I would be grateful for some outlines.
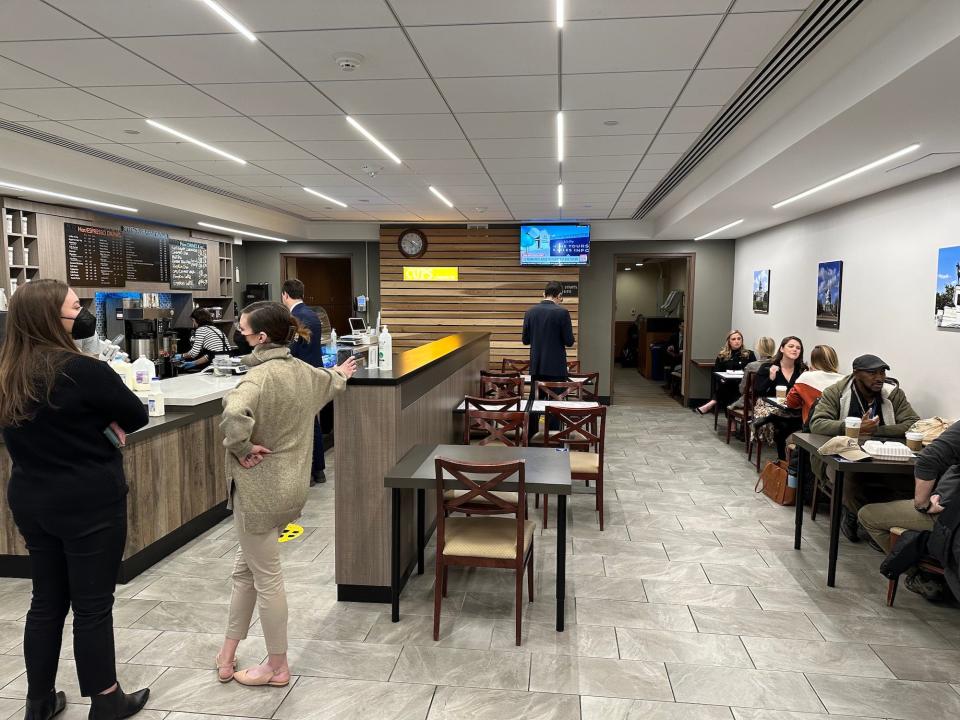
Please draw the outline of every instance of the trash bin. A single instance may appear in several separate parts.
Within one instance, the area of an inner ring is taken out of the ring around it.
[[[664,345],[654,344],[650,346],[652,367],[650,369],[650,378],[655,381],[664,381]]]

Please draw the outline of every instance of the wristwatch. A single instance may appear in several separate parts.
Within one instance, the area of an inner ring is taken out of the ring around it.
[[[915,503],[914,507],[917,512],[925,514],[928,514],[932,503],[929,499],[924,506],[917,506]]]

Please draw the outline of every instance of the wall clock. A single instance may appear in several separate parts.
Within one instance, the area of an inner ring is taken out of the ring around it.
[[[413,259],[422,257],[425,253],[428,246],[428,242],[424,233],[417,229],[410,228],[402,231],[399,236],[398,241],[398,248],[400,252],[404,257]]]

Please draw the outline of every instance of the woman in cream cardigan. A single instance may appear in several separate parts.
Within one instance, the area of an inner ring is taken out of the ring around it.
[[[251,369],[225,398],[221,426],[225,439],[229,504],[232,508],[239,542],[233,575],[233,591],[224,643],[216,660],[219,681],[228,682],[233,679],[244,685],[281,687],[289,684],[290,674],[287,659],[287,607],[277,538],[282,529],[301,514],[309,491],[314,419],[319,410],[345,389],[347,379],[357,370],[353,357],[335,369],[314,368],[291,356],[288,344],[305,331],[282,304],[258,301],[244,309],[239,321],[239,331],[254,350],[243,362]],[[268,658],[262,665],[237,671],[235,656],[239,641],[246,638],[255,604],[259,609]]]

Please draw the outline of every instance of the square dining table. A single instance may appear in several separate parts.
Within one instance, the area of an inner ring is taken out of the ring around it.
[[[401,567],[401,490],[416,489],[418,571],[421,575],[424,570],[424,550],[427,540],[425,536],[425,503],[427,491],[438,492],[434,458],[441,457],[455,461],[489,464],[525,460],[525,489],[527,493],[557,495],[556,631],[561,632],[564,628],[564,620],[567,496],[573,493],[569,453],[565,448],[520,447],[431,444],[421,444],[413,447],[384,477],[384,486],[392,489],[391,576],[391,612],[393,622],[399,622],[399,600],[403,571]],[[520,489],[516,480],[500,483],[497,491],[516,492]],[[459,489],[463,486],[452,477],[444,482],[445,489]]]

